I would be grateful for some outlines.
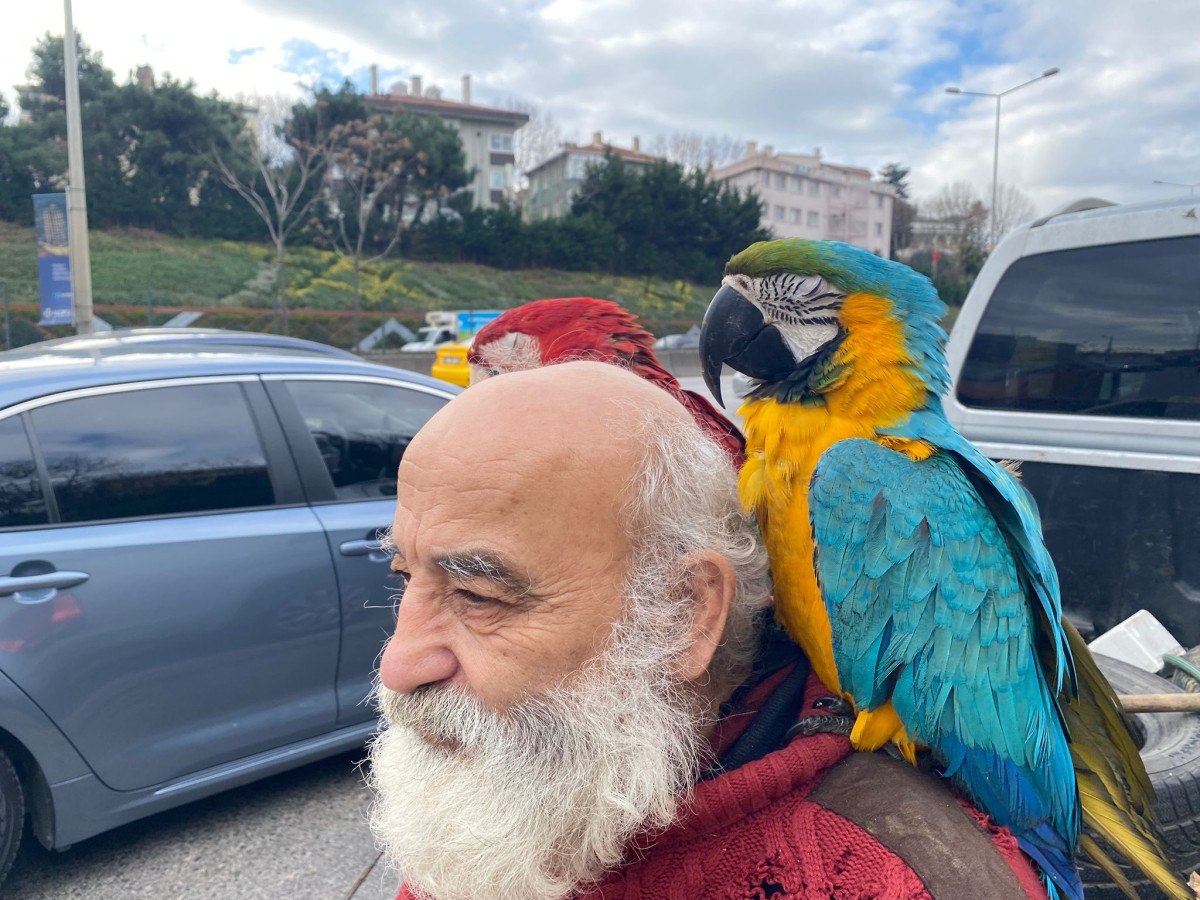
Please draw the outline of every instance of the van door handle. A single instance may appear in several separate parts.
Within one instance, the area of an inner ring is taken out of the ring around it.
[[[64,570],[33,575],[11,576],[0,576],[0,598],[24,592],[39,591],[47,592],[46,596],[40,596],[32,600],[27,600],[17,597],[16,602],[28,604],[43,602],[53,596],[50,592],[76,586],[87,581],[90,577],[88,573]]]

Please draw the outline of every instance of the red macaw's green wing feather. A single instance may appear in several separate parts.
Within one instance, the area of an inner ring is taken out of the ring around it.
[[[861,708],[874,709],[890,698],[910,738],[929,747],[942,768],[980,808],[1014,833],[1020,844],[1065,895],[1079,899],[1083,891],[1072,859],[1079,833],[1079,802],[1065,728],[1034,643],[1038,620],[1024,576],[997,521],[952,454],[940,451],[921,463],[866,439],[838,442],[821,456],[814,473],[809,495],[818,581],[832,626],[833,652],[841,684]]]

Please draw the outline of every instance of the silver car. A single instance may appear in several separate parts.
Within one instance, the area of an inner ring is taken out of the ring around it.
[[[168,351],[143,354],[0,354],[0,881],[11,864],[27,820],[43,845],[60,848],[143,816],[360,745],[377,727],[369,695],[375,661],[393,626],[387,563],[374,538],[393,519],[396,465],[415,432],[457,391],[454,387],[411,373],[332,356]]]

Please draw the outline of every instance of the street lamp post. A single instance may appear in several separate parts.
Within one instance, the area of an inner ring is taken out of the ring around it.
[[[1189,196],[1194,196],[1197,187],[1200,187],[1200,182],[1192,183],[1181,183],[1156,179],[1152,182],[1155,184],[1170,186],[1185,187],[1189,189]]]
[[[990,247],[994,248],[997,239],[996,228],[996,215],[998,192],[998,157],[1000,122],[1001,101],[1003,97],[1035,82],[1055,75],[1061,70],[1053,66],[1034,78],[998,93],[970,91],[954,87],[945,88],[946,93],[958,95],[977,96],[994,98],[996,102],[995,117],[993,167]]]
[[[74,319],[77,334],[89,334],[94,332],[93,310],[87,216],[85,179],[82,146],[81,109],[79,97],[76,36],[73,26],[71,0],[64,0],[65,24],[64,47],[65,100],[67,127],[68,176],[67,188],[69,243]]]

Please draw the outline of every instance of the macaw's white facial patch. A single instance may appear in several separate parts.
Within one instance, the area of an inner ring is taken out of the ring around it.
[[[538,368],[542,365],[538,340],[532,336],[517,332],[510,332],[483,346],[475,348],[473,355],[479,360],[471,365],[470,383],[473,384],[495,375]]]
[[[766,321],[778,329],[798,361],[806,360],[838,336],[839,330],[839,313],[846,295],[820,276],[786,273],[778,273],[754,281],[755,301]]]

